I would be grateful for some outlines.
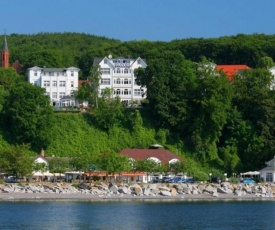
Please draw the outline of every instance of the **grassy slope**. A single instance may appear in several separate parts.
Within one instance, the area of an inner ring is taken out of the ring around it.
[[[54,155],[57,156],[74,156],[80,154],[94,154],[113,151],[118,152],[121,148],[143,147],[145,148],[156,142],[155,137],[155,130],[148,128],[142,128],[140,133],[135,133],[135,135],[128,129],[120,127],[115,127],[108,132],[99,129],[88,120],[81,114],[56,114],[56,123],[53,132],[51,143],[46,150],[48,156]]]

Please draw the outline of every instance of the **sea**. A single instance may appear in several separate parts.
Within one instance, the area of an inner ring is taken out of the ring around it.
[[[85,229],[106,230],[151,230],[190,229],[199,230],[203,229],[208,230],[212,229],[223,230],[275,230],[275,201],[190,201],[166,202],[126,201],[105,201],[96,202],[86,201],[30,201],[24,202],[8,201],[0,202],[0,229],[55,230]]]

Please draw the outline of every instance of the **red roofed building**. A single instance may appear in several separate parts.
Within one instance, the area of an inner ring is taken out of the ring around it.
[[[162,148],[151,148],[147,149],[125,149],[121,150],[119,154],[125,155],[134,160],[140,161],[147,160],[152,160],[156,162],[157,163],[169,164],[182,161],[183,159],[182,157],[175,154],[169,151]]]
[[[224,72],[227,76],[230,81],[233,81],[234,76],[239,72],[237,71],[243,70],[247,70],[252,69],[249,66],[245,65],[216,65],[216,70],[218,70]]]

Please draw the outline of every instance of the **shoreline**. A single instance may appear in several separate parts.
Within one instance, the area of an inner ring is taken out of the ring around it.
[[[40,193],[0,193],[0,202],[37,202],[55,202],[53,201],[62,202],[66,201],[73,202],[134,202],[185,202],[208,201],[269,201],[275,201],[274,197],[258,197],[252,194],[248,195],[239,196],[232,194],[220,194],[219,197],[214,197],[210,195],[204,194],[192,195],[194,194],[185,194],[167,197],[161,196],[148,196],[118,195],[102,195],[80,194],[62,194]]]

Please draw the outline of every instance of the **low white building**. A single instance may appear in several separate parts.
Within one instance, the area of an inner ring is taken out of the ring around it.
[[[274,158],[264,164],[266,164],[266,167],[260,170],[261,175],[261,179],[262,177],[264,181],[269,182],[275,182],[275,155]]]
[[[45,88],[47,94],[50,98],[51,104],[58,107],[65,106],[75,106],[76,104],[75,100],[70,100],[69,103],[67,99],[63,104],[61,99],[67,96],[72,96],[74,91],[78,90],[78,75],[79,69],[75,67],[61,68],[41,68],[36,66],[28,69],[28,82],[35,85]]]
[[[146,68],[146,64],[145,60],[141,59],[140,57],[136,59],[126,58],[112,58],[111,54],[107,57],[101,58],[94,58],[94,66],[99,66],[101,73],[101,77],[99,89],[99,96],[103,90],[107,88],[112,88],[114,96],[119,96],[122,102],[129,104],[133,102],[139,102],[145,97],[146,93],[146,88],[137,85],[135,79],[134,70],[140,67],[142,68]]]

